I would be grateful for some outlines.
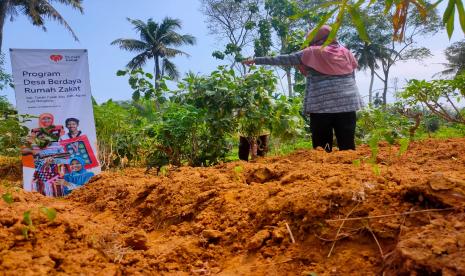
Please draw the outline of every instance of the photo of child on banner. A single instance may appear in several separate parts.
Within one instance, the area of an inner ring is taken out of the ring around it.
[[[33,191],[36,191],[46,196],[59,197],[67,195],[73,190],[87,183],[94,174],[85,170],[99,166],[98,162],[86,135],[82,135],[81,131],[77,130],[79,124],[79,120],[75,118],[70,118],[66,119],[65,124],[69,131],[66,135],[62,125],[54,125],[54,114],[44,113],[39,116],[39,127],[31,130],[31,134],[26,139],[26,144],[23,148],[23,155],[31,154],[34,161],[34,172],[31,186]],[[73,137],[75,138],[63,139],[67,137]]]

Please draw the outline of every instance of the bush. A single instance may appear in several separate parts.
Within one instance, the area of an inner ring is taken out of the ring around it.
[[[30,119],[27,115],[18,117],[17,112],[4,96],[0,96],[0,155],[9,156],[16,156],[20,155],[20,150],[22,143],[22,138],[28,134],[28,128],[20,124]]]
[[[457,104],[465,100],[465,72],[451,80],[434,80],[428,82],[424,80],[410,80],[407,86],[403,92],[399,93],[399,95],[408,105],[413,106],[420,104],[424,105],[435,115],[449,122],[465,124],[465,109],[459,107]]]
[[[149,123],[146,119],[138,114],[139,110],[131,103],[120,102],[120,103],[110,100],[100,105],[94,105],[94,113],[96,126],[99,154],[100,161],[103,169],[114,167],[123,167],[127,165],[140,165],[146,162],[145,158],[150,150],[151,142],[147,134]]]
[[[388,106],[385,108],[368,108],[364,109],[358,113],[356,133],[356,138],[358,143],[369,143],[371,139],[379,141],[384,140],[392,144],[394,143],[396,139],[408,137],[409,133],[409,129],[412,124],[408,119],[400,115],[393,106]]]

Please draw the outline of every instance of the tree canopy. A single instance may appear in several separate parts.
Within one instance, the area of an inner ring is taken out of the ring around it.
[[[52,19],[65,27],[72,35],[77,42],[78,37],[64,18],[55,8],[52,4],[54,1],[64,5],[70,6],[83,14],[82,0],[2,0],[0,3],[0,52],[2,47],[3,31],[3,26],[8,15],[13,19],[21,14],[29,18],[32,24],[41,27],[44,31],[46,30],[45,23],[45,19]]]
[[[165,74],[174,79],[178,79],[179,73],[174,63],[169,60],[177,55],[184,55],[188,56],[188,54],[175,48],[184,45],[195,45],[196,39],[192,35],[186,34],[180,34],[175,31],[182,27],[181,20],[165,17],[160,24],[151,19],[146,22],[140,20],[126,19],[134,26],[134,30],[139,34],[140,39],[125,39],[121,38],[115,40],[110,44],[119,46],[121,49],[138,53],[135,57],[131,59],[127,65],[129,69],[141,68],[150,59],[154,59],[155,65],[154,69],[156,86],[158,86],[158,82]]]

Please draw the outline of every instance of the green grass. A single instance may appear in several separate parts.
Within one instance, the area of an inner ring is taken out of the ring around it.
[[[302,137],[297,139],[293,142],[280,143],[280,142],[272,138],[270,140],[270,146],[269,144],[270,149],[267,156],[277,156],[286,155],[300,149],[312,149],[311,139]],[[238,152],[238,141],[234,141],[234,145],[232,149],[226,157],[226,162],[239,161]]]
[[[453,127],[449,126],[442,126],[436,131],[430,134],[432,139],[433,138],[440,139],[457,138],[461,138],[465,137],[465,126],[462,126],[458,125]],[[427,132],[420,132],[415,135],[415,139],[421,140],[430,138]]]
[[[297,150],[304,149],[312,149],[312,143],[310,138],[299,138],[294,141],[296,142],[280,143],[273,143],[273,141],[271,141],[269,156],[275,156],[286,155],[291,153]]]

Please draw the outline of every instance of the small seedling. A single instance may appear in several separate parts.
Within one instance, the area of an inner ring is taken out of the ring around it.
[[[241,175],[243,171],[243,167],[241,166],[237,166],[235,167],[234,167],[235,179],[238,180],[239,180]]]
[[[5,193],[2,195],[2,199],[8,204],[12,204],[14,202],[13,197],[11,193]]]
[[[361,160],[359,159],[355,159],[357,160],[353,160],[352,162],[355,167],[360,167],[361,165]]]
[[[402,156],[407,150],[409,146],[410,142],[411,141],[407,138],[402,138],[404,139],[400,139],[399,144],[400,142],[400,147],[399,149],[398,156]]]
[[[373,163],[372,166],[373,173],[378,176],[380,175],[380,169],[378,165]]]
[[[26,225],[21,230],[23,236],[27,239],[29,239],[29,230],[34,229],[34,228],[31,217],[31,210],[30,210],[23,212],[23,221]]]
[[[379,151],[379,147],[378,145],[379,141],[379,137],[378,137],[375,135],[369,139],[368,144],[372,152],[371,157],[371,161],[372,163],[376,163],[377,156]]]
[[[55,209],[53,208],[41,207],[39,208],[40,212],[41,212],[46,215],[49,221],[53,221],[56,217],[57,213]]]
[[[35,228],[33,224],[31,210],[30,210],[23,212],[23,221],[26,225],[21,230],[23,236],[27,239],[29,239],[29,232],[30,230],[34,230]],[[56,217],[57,213],[55,209],[42,206],[38,210],[39,214],[42,213],[45,215],[50,222],[54,220]]]
[[[166,166],[162,166],[159,171],[159,174],[162,176],[167,176],[169,172],[168,167]]]

